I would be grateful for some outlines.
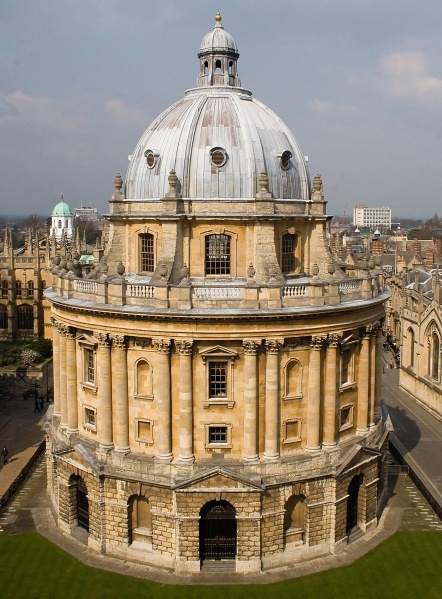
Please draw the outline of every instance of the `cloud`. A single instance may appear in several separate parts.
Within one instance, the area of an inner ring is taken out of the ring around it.
[[[428,61],[424,53],[420,51],[409,51],[400,53],[392,53],[381,58],[379,66],[379,75],[375,80],[382,90],[389,95],[402,100],[416,102],[427,106],[442,107],[442,80],[430,74]]]
[[[359,111],[357,107],[351,105],[341,104],[337,104],[332,102],[316,99],[312,99],[308,104],[308,106],[312,111],[325,116],[329,115],[349,118],[348,117],[357,115]]]
[[[20,126],[21,125],[30,125],[53,130],[64,133],[70,133],[75,130],[76,124],[72,119],[65,116],[55,100],[42,96],[36,96],[28,95],[21,90],[17,90],[9,94],[2,94],[0,91],[0,125]]]
[[[115,99],[105,101],[105,106],[108,114],[119,122],[125,124],[147,125],[148,124],[146,115],[141,110],[135,109],[129,106],[121,100]]]

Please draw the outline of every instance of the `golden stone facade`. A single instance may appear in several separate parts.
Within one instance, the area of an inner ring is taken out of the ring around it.
[[[380,409],[380,387],[382,368],[382,322],[387,294],[380,286],[379,273],[362,264],[349,273],[332,259],[326,240],[327,217],[320,176],[310,184],[304,159],[280,122],[256,152],[255,178],[248,182],[254,196],[243,198],[241,178],[233,168],[251,148],[253,111],[262,111],[239,85],[236,47],[217,16],[215,31],[205,38],[200,50],[201,72],[198,89],[190,91],[192,132],[177,118],[186,112],[179,103],[159,118],[132,156],[124,194],[122,177],[117,176],[109,213],[110,233],[102,261],[86,279],[57,266],[46,295],[52,306],[54,354],[54,410],[47,424],[48,487],[59,527],[69,535],[78,526],[88,530],[88,545],[98,551],[184,572],[198,572],[203,561],[231,559],[237,571],[257,571],[337,551],[355,530],[366,531],[376,526],[384,482],[383,460],[387,436]],[[182,154],[173,145],[167,129],[171,121],[187,140]],[[250,112],[239,130],[228,111],[229,103]],[[168,187],[159,198],[150,189],[160,189],[163,179]],[[271,138],[288,146],[271,148]],[[204,197],[192,190],[209,189]]]

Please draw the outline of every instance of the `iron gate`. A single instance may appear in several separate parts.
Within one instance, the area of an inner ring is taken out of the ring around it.
[[[89,506],[87,496],[87,489],[83,480],[79,478],[77,485],[77,516],[78,526],[84,529],[89,532]]]
[[[348,491],[347,508],[347,520],[346,531],[348,535],[353,529],[357,528],[358,524],[358,500],[360,484],[360,480],[359,476],[355,476],[352,480],[349,487]]]
[[[200,528],[200,556],[202,560],[207,559],[232,559],[236,557],[237,541],[237,525],[235,508],[229,503],[225,501],[211,501],[203,507],[201,511]]]

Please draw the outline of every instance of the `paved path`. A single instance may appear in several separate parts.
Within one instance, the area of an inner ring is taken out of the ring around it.
[[[431,494],[434,500],[440,507],[439,515],[442,511],[442,422],[434,417],[416,403],[411,396],[399,388],[399,370],[387,368],[383,377],[382,395],[384,403],[387,407],[395,430],[390,436],[391,440],[415,474],[422,482]]]

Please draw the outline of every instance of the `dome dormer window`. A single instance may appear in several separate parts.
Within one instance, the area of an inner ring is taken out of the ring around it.
[[[290,166],[290,162],[292,157],[292,153],[287,150],[278,155],[278,156],[280,163],[280,165],[283,170],[289,170]]]
[[[223,148],[217,147],[210,149],[210,157],[212,165],[219,168],[225,165],[227,161],[227,154],[226,152]]]
[[[154,168],[158,160],[159,154],[149,149],[144,152],[144,154],[146,161],[147,167],[150,169]]]

